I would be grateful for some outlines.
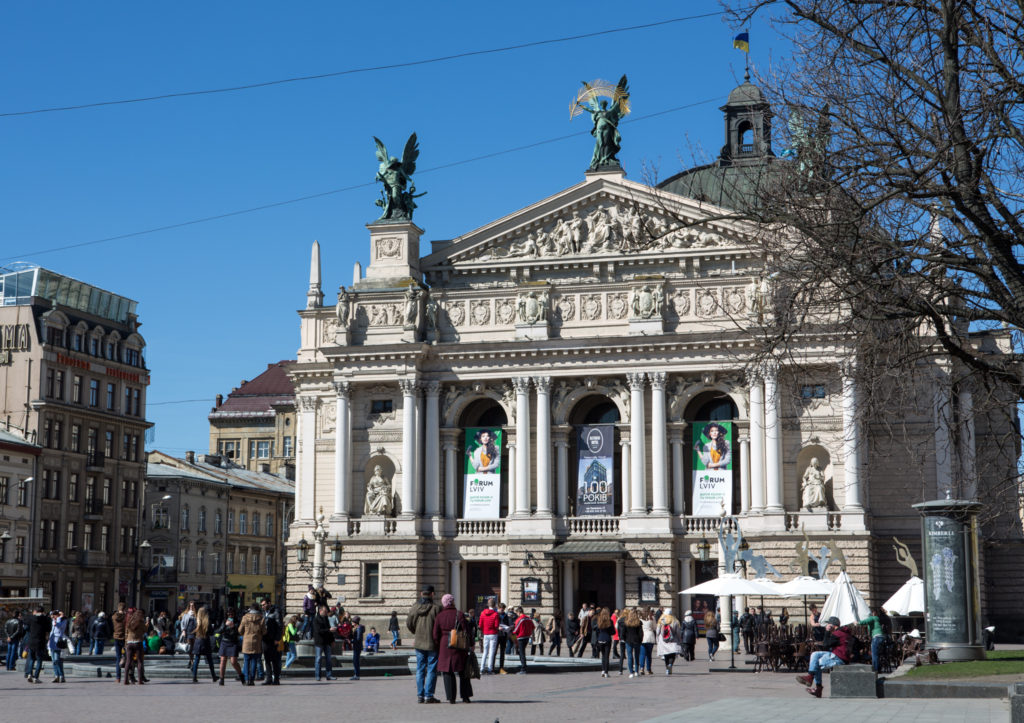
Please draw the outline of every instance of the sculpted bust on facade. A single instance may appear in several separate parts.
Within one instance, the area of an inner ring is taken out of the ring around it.
[[[390,481],[383,474],[383,467],[377,464],[374,468],[374,473],[367,484],[364,514],[371,515],[389,516],[393,514],[393,495]]]

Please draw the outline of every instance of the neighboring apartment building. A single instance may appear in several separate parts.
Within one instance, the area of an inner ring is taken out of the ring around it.
[[[225,585],[225,557],[226,523],[231,486],[223,480],[192,469],[183,469],[163,463],[147,464],[140,559],[139,601],[142,608],[153,615],[164,609],[173,616],[192,600],[217,608],[222,604]]]
[[[130,592],[138,519],[139,494],[145,473],[144,433],[151,424],[146,421],[146,391],[151,379],[143,355],[145,342],[138,332],[137,302],[37,266],[23,265],[0,274],[0,335],[2,339],[0,416],[19,428],[42,447],[34,482],[30,489],[36,509],[36,526],[31,542],[31,587],[41,587],[54,606],[69,610],[105,610]]]
[[[23,437],[11,430],[0,429],[0,597],[23,597],[29,595],[31,562],[30,551],[33,511],[31,487],[34,481],[36,463],[41,453],[39,446],[29,442]]]
[[[229,459],[236,465],[252,471],[259,471],[294,479],[295,458],[294,453],[295,427],[294,387],[287,374],[287,367],[293,362],[287,360],[269,364],[264,372],[250,381],[244,381],[225,398],[217,394],[216,405],[209,414],[210,428],[210,453]]]
[[[226,577],[224,605],[236,608],[267,598],[277,604],[283,602],[285,574],[284,559],[284,543],[289,531],[288,525],[294,513],[294,482],[283,477],[239,467],[225,457],[214,455],[196,456],[190,451],[184,460],[155,451],[148,455],[151,470],[158,463],[219,480],[230,486],[225,525],[226,534],[224,568]]]

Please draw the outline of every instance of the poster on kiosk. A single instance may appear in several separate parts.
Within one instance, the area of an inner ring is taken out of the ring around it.
[[[614,469],[613,462],[614,440],[614,425],[604,425],[584,425],[579,428],[578,447],[578,471],[576,516],[614,516]]]
[[[729,515],[732,511],[733,476],[731,440],[732,422],[697,422],[693,424],[694,443],[692,499],[691,515],[713,517],[719,515],[724,507]]]
[[[468,519],[498,519],[500,515],[501,465],[502,432],[501,428],[466,428],[465,488],[463,518]]]

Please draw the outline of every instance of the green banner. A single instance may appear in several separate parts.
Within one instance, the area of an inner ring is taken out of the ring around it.
[[[719,421],[695,422],[693,426],[694,443],[692,504],[690,514],[697,516],[718,516],[724,508],[729,515],[732,511],[732,422]]]
[[[498,519],[500,515],[501,464],[502,432],[500,428],[466,428],[465,488],[463,518],[468,519]]]

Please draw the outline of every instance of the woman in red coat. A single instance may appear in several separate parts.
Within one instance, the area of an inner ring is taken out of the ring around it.
[[[433,638],[439,649],[438,668],[442,675],[446,696],[449,703],[456,704],[456,675],[459,680],[459,690],[463,702],[469,703],[473,693],[471,683],[466,666],[468,651],[449,647],[450,631],[457,628],[468,633],[468,627],[464,616],[455,606],[453,594],[446,594],[441,598],[442,610],[436,616],[433,629]]]

